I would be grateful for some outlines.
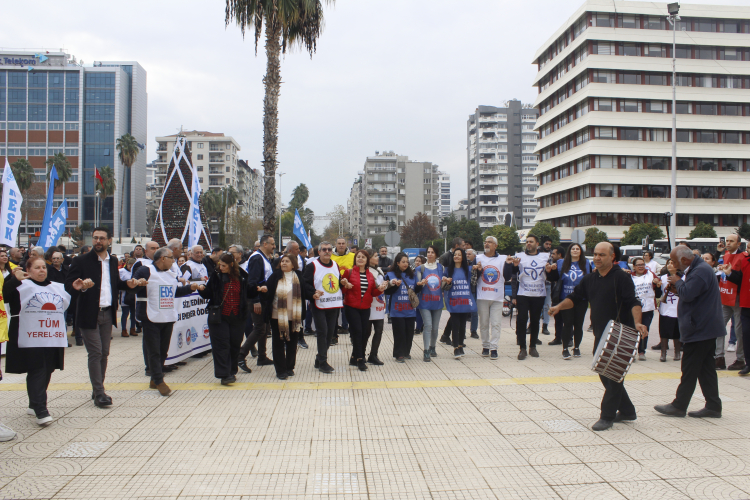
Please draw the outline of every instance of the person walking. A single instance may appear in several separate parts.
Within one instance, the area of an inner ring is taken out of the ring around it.
[[[307,263],[306,259],[301,254],[301,249],[298,242],[294,241],[290,241],[286,248],[286,252],[291,258],[295,269],[302,273]],[[302,326],[297,336],[299,348],[308,349],[309,347],[304,338],[304,329]],[[307,311],[307,307],[305,307],[305,316],[302,321],[306,320]]]
[[[482,345],[481,355],[494,361],[498,359],[498,346],[502,325],[502,316],[505,293],[504,280],[510,280],[511,268],[508,263],[513,261],[506,255],[498,255],[497,250],[497,239],[493,236],[486,236],[484,243],[484,255],[478,255],[476,259],[477,263],[474,267],[480,274],[477,284],[477,305],[479,324],[479,329]]]
[[[307,289],[306,295],[312,298],[311,303],[317,338],[317,353],[314,368],[319,369],[322,373],[329,374],[334,372],[327,359],[328,347],[332,345],[339,311],[343,306],[343,294],[340,288],[340,271],[338,265],[331,257],[333,247],[329,241],[323,241],[318,245],[319,257],[304,268],[303,275],[304,285]]]
[[[354,268],[354,252],[350,251],[347,245],[347,240],[340,236],[336,241],[336,247],[330,258],[337,263],[337,264],[341,273],[348,269]],[[333,344],[338,344],[338,333],[346,334],[349,333],[348,322],[342,308],[339,312],[339,317],[341,325],[334,335]]]
[[[548,342],[548,345],[563,345],[562,337],[563,329],[563,323],[562,314],[561,314],[553,318],[555,331],[553,340]],[[552,249],[550,253],[550,263],[558,263],[564,260],[566,254],[565,249],[559,246]],[[554,296],[553,297],[555,289],[554,286],[557,281],[548,281],[547,284],[547,302],[551,305],[559,303],[559,294]],[[567,349],[573,345],[566,345]],[[549,316],[547,316],[546,321],[550,320]],[[559,263],[558,265],[558,276],[559,274]]]
[[[45,426],[52,422],[52,418],[47,407],[47,393],[52,373],[56,370],[64,370],[64,350],[67,346],[65,312],[70,302],[70,295],[66,292],[63,284],[50,281],[47,276],[47,267],[43,258],[34,256],[27,259],[25,272],[19,265],[4,282],[2,290],[3,297],[10,310],[10,319],[5,368],[7,373],[26,374],[27,395],[29,403],[27,413],[35,416],[38,425]],[[79,277],[69,286],[76,290],[81,290],[85,284]]]
[[[476,311],[471,313],[470,326],[470,337],[474,339],[479,339],[478,330],[478,311]],[[466,248],[466,255],[470,269],[474,270],[474,267],[477,263],[477,252],[472,248]],[[472,289],[475,301],[477,300],[477,285],[480,273],[478,272],[472,272]]]
[[[470,319],[471,313],[477,310],[477,305],[472,292],[470,267],[464,250],[458,247],[454,252],[454,257],[442,278],[442,286],[445,291],[445,303],[450,316],[452,336],[452,343],[454,350],[454,358],[458,359],[464,355],[466,324]]]
[[[738,263],[736,260],[734,265],[730,262],[721,266],[722,271],[725,273],[728,281],[736,285],[739,293],[739,303],[741,310],[741,327],[736,327],[738,351],[737,352],[739,361],[739,352],[740,340],[742,340],[744,347],[750,346],[750,257],[746,251]],[[743,376],[750,374],[750,366],[746,357],[744,366],[738,373]]]
[[[416,311],[410,301],[410,290],[417,295],[422,287],[416,283],[415,276],[409,264],[408,256],[403,252],[399,252],[394,259],[392,270],[387,273],[388,285],[385,293],[390,296],[388,312],[392,320],[393,335],[394,339],[393,356],[398,363],[404,363],[406,359],[411,359],[410,352],[413,341],[416,318]]]
[[[668,341],[672,339],[674,346],[674,360],[677,361],[681,359],[681,350],[680,333],[678,319],[678,305],[679,297],[674,293],[674,289],[668,280],[670,274],[668,273],[657,278],[662,294],[659,300],[659,330],[661,351],[660,362],[667,362]],[[671,259],[668,259],[665,268],[666,270],[671,263]],[[678,275],[682,277],[683,275],[681,271],[677,271]]]
[[[120,295],[122,337],[137,336],[135,332],[135,327],[136,321],[135,316],[135,295],[121,290]],[[125,267],[118,269],[120,280],[127,281],[132,278],[132,268],[136,261],[135,259],[131,258],[126,261]],[[128,333],[127,326],[128,317],[130,317],[131,324],[130,333]]]
[[[341,283],[343,293],[344,313],[347,318],[350,330],[350,336],[352,344],[352,353],[349,365],[357,366],[360,371],[366,371],[367,367],[365,359],[366,338],[365,331],[369,331],[369,317],[374,297],[380,296],[388,285],[382,284],[378,285],[374,276],[368,270],[369,253],[364,250],[358,250],[355,254],[354,267],[345,271],[342,276]]]
[[[267,280],[264,293],[268,320],[270,324],[272,333],[272,347],[273,359],[277,378],[284,380],[294,375],[294,370],[296,362],[296,355],[302,322],[305,315],[305,297],[307,293],[301,271],[297,268],[298,264],[296,257],[289,254],[284,254],[279,259],[278,267]]]
[[[263,308],[268,306],[261,295],[251,295],[250,303],[251,303],[250,318],[246,324],[246,338],[240,349],[239,368],[249,373],[246,360],[247,355],[252,353],[254,358],[257,354],[257,366],[272,365],[273,361],[267,357],[267,339],[270,332],[270,322],[265,318],[271,318]],[[260,246],[245,263],[245,267],[248,277],[248,286],[251,294],[259,287],[264,286],[273,272],[271,261],[275,244],[273,236],[265,234],[260,238]],[[234,244],[231,248],[235,248],[234,259],[239,262],[238,254],[241,258],[241,253]],[[250,320],[252,321],[252,328],[251,333],[247,334]]]
[[[214,377],[220,379],[222,385],[228,385],[235,382],[238,371],[240,351],[243,338],[246,319],[249,313],[248,299],[253,295],[257,295],[261,290],[250,290],[248,283],[248,274],[236,262],[233,256],[229,254],[225,254],[220,257],[216,273],[212,274],[208,281],[203,289],[198,289],[201,297],[208,300],[207,311],[217,308],[219,313],[214,315],[214,320],[209,316],[208,326],[214,366]],[[246,367],[244,371],[251,373],[250,368]]]
[[[421,305],[422,305],[420,300],[420,305],[417,309],[415,328],[415,335],[421,335],[424,327],[424,322],[420,310]],[[416,270],[421,266],[428,261],[424,255],[418,255],[415,257],[413,269],[416,275]],[[418,277],[416,281],[419,281]]]
[[[438,250],[433,244],[427,247],[426,262],[415,269],[416,280],[422,288],[419,298],[420,303],[418,310],[423,320],[423,340],[424,350],[423,361],[430,362],[432,357],[437,357],[436,346],[438,336],[440,319],[444,305],[441,285],[445,270],[437,260],[438,256]]]
[[[670,404],[657,405],[653,408],[660,413],[671,416],[683,417],[687,414],[695,418],[721,418],[722,407],[714,358],[717,337],[726,335],[726,323],[722,321],[723,317],[719,287],[713,269],[698,255],[694,255],[688,247],[678,246],[670,252],[669,281],[679,299],[677,306],[680,338],[683,345],[683,355],[681,367],[682,374],[675,398]],[[699,382],[706,406],[702,410],[686,412],[696,387]],[[684,273],[682,279],[677,273],[677,269]]]
[[[90,380],[93,388],[92,398],[98,408],[112,405],[112,400],[105,392],[104,383],[113,328],[117,325],[117,306],[119,291],[136,287],[133,279],[127,282],[120,279],[116,261],[112,259],[107,249],[111,243],[111,235],[108,227],[97,227],[92,231],[93,250],[73,259],[65,284],[65,288],[68,294],[77,296],[76,321],[80,330],[88,355],[88,367]],[[77,288],[72,285],[81,278],[84,287]]]
[[[370,311],[369,324],[363,344],[366,349],[369,338],[373,337],[367,362],[374,365],[381,365],[385,364],[378,358],[379,347],[381,342],[385,319],[386,303],[384,294],[380,294],[373,299]],[[370,257],[369,264],[369,271],[373,274],[377,286],[380,287],[385,281],[385,275],[380,267],[380,258],[376,253]]]
[[[565,259],[558,259],[559,281],[559,303],[566,299],[586,275],[592,272],[591,264],[584,256],[582,246],[574,242],[568,249]],[[569,346],[573,341],[573,357],[581,357],[580,347],[583,336],[583,324],[588,308],[588,302],[583,300],[575,303],[573,308],[561,311],[562,323],[562,343],[563,347],[562,358],[568,361],[571,357]]]
[[[465,248],[465,242],[462,238],[458,237],[452,240],[452,245],[450,249],[440,256],[438,260],[445,270],[449,265],[453,258],[453,252],[458,248]],[[448,345],[452,345],[451,334],[451,322],[449,320],[445,327],[442,335],[439,341],[444,344]]]
[[[596,270],[583,278],[560,304],[551,307],[549,313],[553,316],[562,311],[574,308],[577,303],[588,302],[591,306],[591,321],[593,326],[595,339],[593,351],[594,353],[608,323],[612,320],[638,330],[643,335],[648,336],[648,329],[641,322],[641,305],[635,293],[635,287],[629,274],[621,270],[615,263],[615,250],[610,242],[600,242],[594,249],[594,263]],[[611,428],[614,422],[636,420],[636,410],[628,395],[623,382],[616,382],[600,374],[600,379],[605,389],[601,404],[600,419],[591,427],[595,431],[601,431]]]
[[[647,267],[645,261],[642,257],[635,257],[632,262],[633,266],[632,277],[637,295],[641,303],[642,315],[642,322],[649,330],[654,316],[654,312],[656,308],[656,298],[655,289],[657,286],[654,281],[658,278]],[[638,361],[646,361],[646,353],[648,337],[640,339],[638,350]]]
[[[747,366],[744,349],[745,345],[742,332],[741,295],[739,287],[733,282],[728,280],[725,273],[720,280],[720,285],[723,319],[725,325],[732,319],[737,339],[736,346],[729,346],[736,349],[736,361],[728,366],[727,370],[742,370]],[[726,236],[723,246],[720,242],[716,250],[723,253],[723,266],[730,264],[734,270],[740,270],[742,261],[745,257],[740,250],[741,239],[737,233]],[[725,337],[717,337],[717,343],[715,355],[717,361],[725,358]],[[746,300],[750,305],[750,291],[745,292]]]

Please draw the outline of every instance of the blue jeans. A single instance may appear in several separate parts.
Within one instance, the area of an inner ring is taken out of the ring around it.
[[[546,295],[545,299],[542,313],[543,319],[543,324],[548,326],[550,319],[548,311],[551,306],[551,283],[546,281]]]
[[[471,318],[470,331],[472,334],[477,332],[478,322],[478,312],[472,312],[471,314]]]
[[[419,309],[420,315],[423,321],[424,328],[423,333],[424,350],[427,350],[432,347],[436,346],[438,336],[440,317],[441,319],[442,309],[435,310]]]
[[[736,344],[737,340],[734,326],[734,322],[732,318],[731,323],[730,336],[729,343],[732,344]]]
[[[122,305],[121,303],[121,322],[123,331],[127,330],[126,326],[128,317],[130,316],[131,322],[131,328],[135,328],[135,314],[130,315],[130,306]]]

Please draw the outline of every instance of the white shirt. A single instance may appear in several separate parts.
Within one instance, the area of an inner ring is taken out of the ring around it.
[[[107,257],[104,259],[98,256],[98,258],[101,263],[102,277],[101,282],[99,307],[108,307],[112,305],[112,289],[110,277],[110,256],[107,252]]]
[[[298,269],[299,271],[303,271],[304,269],[303,259],[301,255],[299,255],[297,256],[298,260]]]
[[[654,260],[653,259],[644,265],[653,273],[656,275],[658,271],[658,263]]]

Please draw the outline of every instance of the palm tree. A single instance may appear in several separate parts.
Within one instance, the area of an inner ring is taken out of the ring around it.
[[[228,26],[232,20],[239,26],[244,37],[246,29],[254,29],[254,34],[256,53],[265,21],[265,30],[267,65],[266,74],[263,80],[265,88],[264,105],[264,121],[263,160],[265,178],[264,197],[264,228],[267,233],[273,233],[276,219],[276,198],[275,177],[277,165],[276,161],[278,137],[278,103],[281,82],[280,69],[280,54],[297,46],[303,48],[312,56],[316,49],[316,42],[322,31],[323,23],[323,12],[321,0],[226,0],[225,23]],[[335,0],[323,0],[331,5]]]
[[[35,179],[35,173],[33,168],[26,158],[21,158],[10,164],[12,172],[22,196],[30,189]],[[21,209],[24,213],[26,231],[28,232],[28,205],[26,196],[24,196]]]
[[[223,188],[221,190],[222,207],[219,232],[220,246],[226,247],[226,240],[225,242],[227,212],[229,207],[235,205],[239,198],[239,194],[235,188],[231,185]]]
[[[102,167],[99,167],[98,171],[103,180],[103,184],[96,180],[95,175],[93,176],[95,180],[95,190],[100,193],[101,207],[103,207],[106,199],[114,194],[116,190],[116,181],[114,171],[110,166],[106,165]],[[99,223],[101,223],[102,218],[100,210]]]
[[[61,153],[56,153],[55,155],[47,159],[45,163],[47,167],[47,182],[49,182],[51,169],[53,165],[55,166],[57,173],[58,180],[55,181],[55,189],[59,188],[62,184],[63,188],[63,198],[64,196],[64,184],[69,181],[72,176],[72,168],[70,163],[65,154]]]
[[[139,146],[135,138],[131,134],[127,133],[116,140],[116,149],[119,151],[118,156],[123,166],[123,180],[121,184],[121,202],[118,229],[118,243],[121,243],[122,223],[123,210],[125,178],[125,172],[130,169],[135,162],[139,152]]]

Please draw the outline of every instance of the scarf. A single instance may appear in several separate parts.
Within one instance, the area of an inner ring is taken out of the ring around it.
[[[282,340],[290,341],[290,336],[289,323],[292,323],[292,331],[299,331],[301,324],[302,312],[301,288],[299,280],[296,273],[292,272],[292,305],[288,304],[288,298],[289,290],[285,275],[279,280],[276,291],[277,307],[277,313],[280,336]],[[291,305],[291,311],[289,310]]]

